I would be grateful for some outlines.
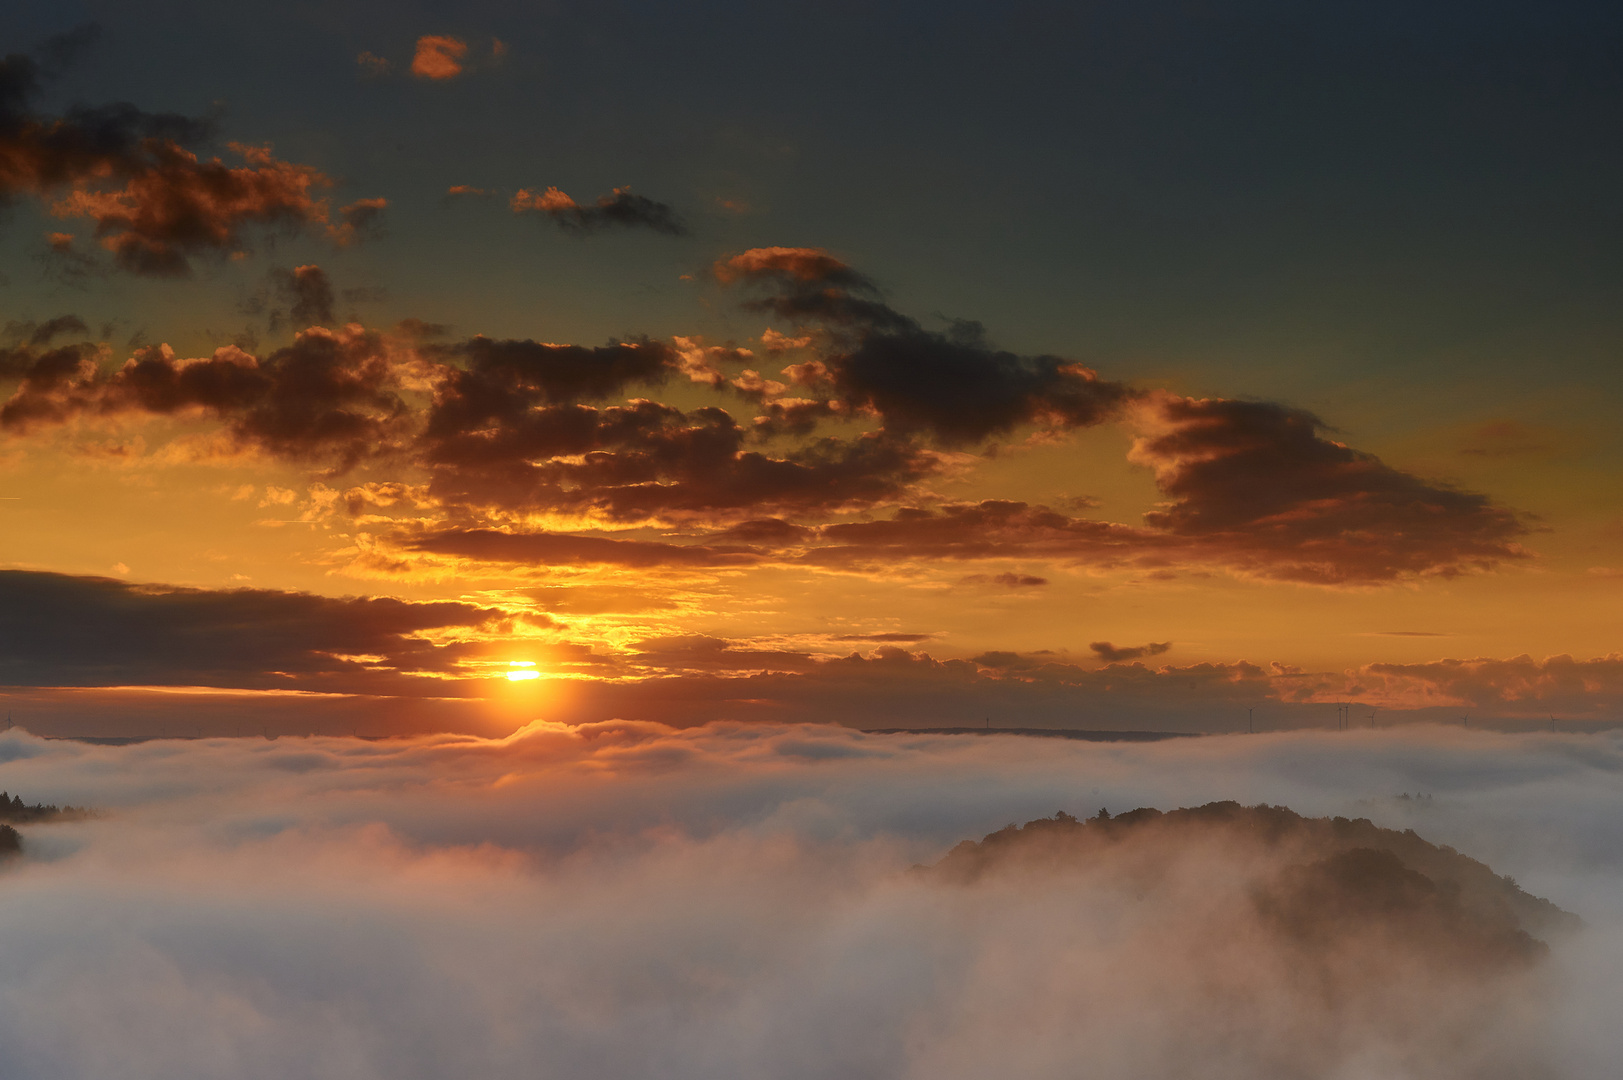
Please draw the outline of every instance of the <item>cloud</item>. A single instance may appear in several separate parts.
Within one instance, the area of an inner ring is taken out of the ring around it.
[[[220,418],[233,445],[295,460],[329,463],[340,470],[395,447],[412,418],[399,393],[399,372],[381,335],[352,326],[335,331],[315,326],[298,334],[293,344],[259,359],[233,346],[222,347],[209,358],[177,359],[167,345],[145,347],[110,374],[97,369],[90,346],[66,346],[35,357],[18,389],[0,408],[0,427],[17,433],[82,415],[115,415],[131,411],[167,416],[196,410]],[[305,287],[314,288],[318,279],[307,273]]]
[[[386,198],[363,198],[338,210],[339,222],[328,230],[330,238],[341,247],[365,240],[381,239],[385,235],[384,213],[388,204]]]
[[[1171,649],[1172,642],[1150,643],[1141,646],[1125,647],[1117,647],[1108,641],[1091,642],[1089,648],[1104,661],[1112,663],[1135,660],[1148,656],[1163,655]]]
[[[1172,501],[1144,516],[1147,523],[1173,537],[1189,540],[1231,567],[1266,578],[1324,584],[1388,581],[1407,576],[1452,576],[1528,557],[1518,542],[1530,529],[1516,513],[1493,504],[1489,497],[1433,483],[1389,467],[1374,456],[1322,437],[1323,422],[1311,413],[1273,403],[1157,395],[1140,402],[1134,418],[1144,432],[1135,443],[1129,459],[1155,470],[1157,485]]]
[[[437,393],[429,423],[431,439],[485,429],[493,422],[517,425],[537,405],[560,405],[621,395],[631,386],[656,386],[666,379],[675,360],[674,350],[660,342],[631,342],[595,347],[494,339],[478,335],[464,342],[424,350],[439,360],[460,360],[467,366],[450,372]]]
[[[369,51],[363,51],[357,55],[356,62],[360,71],[363,76],[375,78],[386,75],[392,66],[386,58],[376,55]]]
[[[95,222],[95,233],[121,269],[146,276],[185,277],[191,273],[190,259],[199,254],[231,251],[242,247],[242,226],[251,223],[278,226],[327,223],[326,205],[313,192],[331,183],[318,169],[276,160],[267,148],[235,145],[248,164],[234,169],[215,159],[205,162],[177,144],[150,140],[143,149],[144,165],[118,190],[105,190],[76,186],[53,204],[51,212],[63,218],[85,217]]]
[[[1623,764],[1615,738],[1486,737],[1436,731],[1366,737],[1288,736],[1104,746],[1017,738],[884,737],[784,725],[687,731],[624,722],[571,730],[540,724],[509,739],[174,740],[120,748],[0,736],[4,787],[34,801],[100,805],[105,817],[22,829],[28,856],[8,867],[0,956],[0,1069],[13,1076],[218,1076],[222,1059],[241,1074],[437,1076],[645,1075],[652,1059],[671,1077],[804,1077],[826,1069],[831,1045],[850,1076],[980,1077],[1008,1066],[1012,1042],[1024,1076],[1070,1076],[1079,1060],[1106,1080],[1224,1069],[1259,1080],[1354,1074],[1374,1061],[1411,1075],[1606,1076],[1620,1043],[1608,1008],[1619,992],[1621,867],[1606,824],[1618,818]],[[1004,867],[971,883],[907,870],[1012,822],[1155,805],[1167,810],[1233,796],[1404,829],[1482,860],[1587,920],[1530,978],[1468,976],[1373,938],[1346,954],[1297,949],[1248,899],[1294,881],[1295,852],[1259,856],[1217,830],[1192,843],[1100,850],[1097,859]],[[1429,807],[1388,797],[1417,789],[1436,794]],[[1382,979],[1372,999],[1345,963]]]
[[[777,457],[743,449],[749,434],[727,411],[712,406],[686,411],[642,398],[602,409],[563,402],[586,396],[605,396],[628,383],[661,379],[674,357],[665,345],[617,345],[598,350],[519,343],[478,345],[479,338],[466,349],[473,362],[467,371],[452,373],[437,393],[420,449],[435,497],[457,505],[594,512],[622,521],[672,514],[715,515],[758,514],[776,507],[829,508],[872,504],[890,499],[940,468],[938,456],[883,433],[815,440]]]
[[[321,228],[342,242],[360,227],[346,219],[330,227],[327,202],[315,194],[332,183],[319,169],[274,159],[268,148],[231,144],[246,164],[232,167],[215,158],[204,160],[191,148],[210,138],[213,124],[176,114],[150,114],[127,104],[71,108],[62,116],[39,115],[30,107],[52,67],[79,46],[63,44],[46,64],[20,53],[0,58],[0,201],[26,195],[46,200],[56,217],[88,219],[118,268],[137,274],[164,277],[187,277],[194,257],[241,250],[247,225]],[[345,210],[364,208],[365,200]]]
[[[761,556],[750,548],[674,544],[549,533],[509,533],[486,529],[441,532],[406,540],[403,545],[410,550],[469,558],[481,561],[544,566],[575,565],[601,565],[643,568],[666,567],[737,567],[760,562]]]
[[[334,311],[335,291],[328,276],[318,265],[310,264],[296,267],[292,271],[279,269],[270,271],[272,282],[281,299],[289,305],[289,314],[297,327],[306,327],[317,324],[328,325],[336,322]]]
[[[1527,558],[1528,519],[1484,496],[1410,474],[1330,438],[1316,415],[1276,403],[1140,392],[1055,357],[1024,357],[990,348],[977,324],[958,322],[944,334],[856,316],[807,336],[817,357],[785,367],[783,382],[760,375],[753,350],[690,337],[584,346],[478,336],[459,342],[430,342],[421,323],[404,324],[395,338],[353,327],[313,334],[261,361],[228,347],[208,361],[180,361],[146,350],[112,375],[99,373],[98,351],[86,345],[51,351],[22,341],[3,355],[4,369],[26,378],[0,412],[0,425],[15,432],[85,414],[199,409],[220,417],[234,446],[344,468],[385,453],[426,472],[430,496],[450,512],[508,527],[501,514],[551,511],[605,523],[654,523],[723,529],[747,520],[897,507],[891,518],[831,523],[794,538],[801,564],[874,574],[903,561],[1048,559],[1102,569],[1137,569],[1160,577],[1219,568],[1241,577],[1339,587],[1490,571]],[[1151,469],[1164,499],[1136,524],[1104,522],[1025,502],[938,503],[927,482],[968,468],[969,456],[948,451],[1029,426],[1052,432],[1098,424],[1121,418],[1137,432],[1128,460]],[[844,263],[819,249],[760,248],[718,263],[720,279],[779,287],[771,303],[806,285],[831,302],[866,296],[873,286]],[[686,409],[629,394],[663,385],[672,375],[750,403],[747,423],[715,404]],[[300,320],[332,320],[331,283],[312,265],[277,280]],[[871,428],[848,437],[818,436],[819,426],[836,418]],[[318,380],[298,392],[282,387],[281,369]],[[223,402],[210,379],[238,395]]]
[[[752,249],[715,262],[712,274],[724,285],[738,284],[755,289],[762,294],[743,303],[747,309],[767,312],[788,321],[809,320],[836,325],[874,330],[909,332],[917,330],[917,323],[883,304],[877,284],[825,250],[818,248],[769,247]]]
[[[303,593],[248,589],[219,591],[127,583],[119,580],[0,569],[0,683],[12,686],[179,686],[373,693],[455,693],[454,684],[416,676],[450,674],[474,652],[463,642],[430,640],[428,632],[489,630],[509,620],[504,611],[456,602],[413,603],[387,598],[329,598]]]
[[[986,579],[991,583],[1009,588],[1024,588],[1045,586],[1049,584],[1048,579],[1032,575],[1020,574],[1005,572]]]
[[[89,334],[89,328],[79,317],[71,314],[65,314],[37,324],[33,322],[8,322],[5,328],[5,336],[13,340],[26,342],[29,346],[45,346],[57,337],[68,334]]]
[[[425,35],[418,39],[410,68],[412,75],[418,78],[436,81],[449,80],[463,72],[463,60],[469,49],[465,42],[454,37],[439,35]]]
[[[1170,547],[1164,539],[1141,529],[1071,517],[1044,506],[1009,500],[986,500],[976,503],[950,503],[935,508],[901,507],[892,518],[830,524],[821,530],[822,545],[807,557],[823,565],[862,566],[896,561],[1048,557],[1103,565],[1128,563]]]
[[[20,378],[43,361],[46,369],[76,370],[81,360],[96,355],[96,347],[88,343],[69,345],[53,350],[48,347],[56,337],[73,334],[88,334],[88,327],[76,315],[62,315],[42,323],[10,321],[6,324],[4,335],[12,344],[0,346],[0,379]]]
[[[591,206],[582,206],[556,187],[549,187],[539,195],[523,188],[510,199],[510,208],[514,213],[539,212],[548,216],[566,231],[585,236],[613,227],[640,227],[671,236],[687,236],[689,231],[672,206],[634,194],[627,188],[615,188],[610,195],[601,196]]]
[[[1360,693],[1376,704],[1391,702],[1403,707],[1467,708],[1495,712],[1511,711],[1524,717],[1561,713],[1571,717],[1595,717],[1623,704],[1623,655],[1614,653],[1581,661],[1564,654],[1536,660],[1526,655],[1510,658],[1445,659],[1415,664],[1374,663],[1358,668],[1354,674]]]
[[[817,362],[793,367],[787,372],[815,396],[837,399],[847,411],[864,411],[878,416],[891,432],[926,432],[945,445],[969,445],[1032,424],[1058,429],[1095,425],[1113,417],[1132,394],[1125,385],[1104,380],[1080,364],[1052,356],[1025,357],[990,347],[980,324],[958,320],[944,333],[930,331],[884,304],[875,283],[820,248],[756,248],[715,263],[714,274],[722,283],[743,285],[765,293],[744,305],[790,321],[814,320],[836,329],[845,340]]]

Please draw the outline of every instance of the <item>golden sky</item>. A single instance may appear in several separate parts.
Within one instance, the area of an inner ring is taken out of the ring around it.
[[[1345,70],[1267,75],[1198,35],[1124,39],[1120,69],[1014,74],[969,103],[950,50],[895,60],[917,97],[865,99],[855,57],[826,93],[739,94],[772,79],[768,58],[750,56],[730,91],[712,69],[673,84],[670,57],[617,79],[594,56],[593,16],[440,20],[407,34],[378,32],[356,5],[327,23],[273,17],[235,65],[214,59],[248,16],[207,15],[180,36],[212,59],[181,71],[147,23],[93,10],[13,17],[0,76],[0,269],[0,695],[19,721],[51,734],[462,730],[498,735],[530,721],[789,719],[871,726],[984,725],[1196,730],[1327,725],[1347,700],[1360,723],[1468,716],[1487,724],[1611,721],[1623,694],[1616,611],[1623,586],[1616,364],[1616,223],[1600,181],[1623,170],[1591,137],[1617,90],[1588,67],[1580,21],[1545,30],[1570,60],[1555,91],[1514,62],[1441,74],[1380,35],[1349,47],[1327,23],[1308,32]],[[1211,127],[1251,134],[1254,156],[1212,152]],[[693,25],[673,32],[714,61],[727,47]],[[1250,47],[1282,57],[1300,44],[1261,35]],[[1452,158],[1422,137],[1429,122],[1451,132]],[[1169,74],[1175,60],[1210,76],[1204,89]],[[613,26],[637,55],[653,28]]]

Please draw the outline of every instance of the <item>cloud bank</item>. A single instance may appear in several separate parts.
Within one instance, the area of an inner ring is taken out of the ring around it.
[[[0,1068],[21,1080],[304,1075],[321,1078],[568,1075],[710,1077],[979,1077],[1015,1062],[1022,1075],[1292,1077],[1308,1059],[1335,1075],[1602,1077],[1623,1048],[1608,1013],[1623,965],[1623,852],[1615,838],[1623,748],[1612,736],[1504,736],[1434,730],[1372,736],[1283,736],[1101,746],[1005,738],[867,736],[825,728],[716,726],[692,732],[622,723],[572,730],[539,726],[508,740],[226,740],[97,747],[0,735],[0,785],[34,799],[100,805],[102,818],[22,829],[28,857],[0,874]],[[1413,1003],[1404,1025],[1346,1013],[1328,1032],[1316,1019],[1327,1006],[1263,961],[1233,863],[1218,849],[1177,854],[1149,887],[1118,861],[957,885],[907,871],[965,839],[1050,813],[1200,804],[1224,796],[1362,817],[1460,848],[1582,916],[1589,926],[1526,976],[1488,983],[1406,967],[1403,954],[1364,954],[1393,1004]]]

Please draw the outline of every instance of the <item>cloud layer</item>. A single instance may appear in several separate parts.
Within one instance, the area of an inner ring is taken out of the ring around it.
[[[262,1076],[645,1075],[653,1061],[669,1076],[982,1076],[1016,1056],[1022,1075],[1129,1077],[1176,1071],[1253,1078],[1293,1077],[1307,1054],[1327,1069],[1435,1076],[1603,1076],[1620,1048],[1606,1013],[1623,956],[1622,855],[1613,835],[1623,757],[1613,739],[1428,732],[1374,738],[1282,737],[1107,746],[999,739],[877,737],[789,727],[676,732],[628,723],[571,731],[539,727],[505,742],[444,738],[396,742],[227,740],[101,748],[0,735],[0,786],[48,801],[99,804],[107,815],[77,824],[24,828],[28,858],[0,878],[0,994],[13,1003],[0,1018],[0,1066],[17,1078]],[[1054,812],[1197,804],[1225,796],[1361,817],[1453,845],[1582,915],[1589,926],[1526,980],[1489,983],[1406,967],[1403,953],[1367,952],[1391,1006],[1413,1000],[1404,1025],[1338,1012],[1333,1030],[1318,1023],[1320,1004],[1269,963],[1234,864],[1218,846],[1175,854],[1149,886],[1118,860],[957,885],[906,872],[963,839]]]

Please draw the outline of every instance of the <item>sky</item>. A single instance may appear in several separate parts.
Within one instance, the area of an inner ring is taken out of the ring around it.
[[[1609,725],[1623,706],[1620,379],[1622,13],[1593,3],[602,4],[338,3],[12,5],[0,23],[0,706],[28,730],[50,735],[461,734],[501,737],[534,721],[1064,727],[1212,732],[1327,727],[1431,720],[1512,729]]]

